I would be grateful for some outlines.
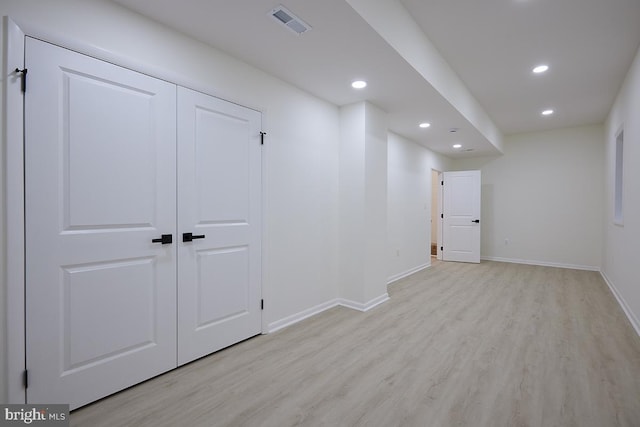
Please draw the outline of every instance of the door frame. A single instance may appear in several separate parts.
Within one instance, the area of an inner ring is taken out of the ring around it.
[[[4,65],[3,94],[4,108],[3,117],[6,131],[4,167],[5,173],[5,195],[2,201],[6,214],[4,219],[6,264],[3,284],[6,288],[4,305],[7,336],[5,351],[7,359],[5,365],[0,367],[5,373],[7,404],[26,404],[26,390],[23,383],[26,356],[25,293],[25,246],[24,231],[25,227],[24,192],[24,104],[19,75],[15,71],[17,66],[23,68],[25,61],[25,37],[29,36],[76,52],[191,89],[258,111],[262,116],[262,128],[267,130],[267,109],[242,100],[231,99],[214,88],[188,79],[174,71],[142,63],[134,58],[98,48],[90,44],[23,22],[18,24],[10,17],[4,16],[0,30],[4,32],[4,41],[1,48],[7,59]],[[261,232],[261,293],[263,299],[269,296],[265,293],[266,274],[265,261],[268,256],[266,229],[266,215],[268,155],[268,144],[262,146],[261,204],[262,227]],[[267,315],[269,304],[262,312],[261,333],[268,333]]]
[[[15,71],[16,65],[24,66],[24,40],[25,34],[19,26],[8,17],[3,17],[3,30],[5,37],[3,48],[7,58],[3,68],[4,77],[3,90],[5,110],[3,119],[6,131],[6,154],[3,167],[5,171],[5,197],[3,201],[6,214],[4,227],[6,260],[5,271],[6,291],[5,295],[6,331],[6,366],[1,368],[6,370],[5,374],[7,403],[26,403],[26,390],[23,385],[23,372],[25,368],[26,346],[25,323],[25,293],[24,190],[24,100],[20,86],[20,78]]]
[[[435,175],[436,183],[432,182],[431,187],[432,192],[431,197],[431,203],[435,203],[437,212],[435,217],[431,216],[431,221],[436,223],[436,258],[438,260],[442,260],[442,253],[441,249],[442,245],[442,228],[443,224],[442,215],[442,211],[443,189],[441,184],[443,172],[432,167],[431,172],[432,172],[431,176],[433,181]],[[437,185],[437,189],[433,195],[434,184]],[[431,236],[430,245],[433,240],[433,236]],[[431,258],[431,248],[429,251]],[[433,212],[433,208],[432,206],[431,212]]]
[[[437,198],[438,208],[439,214],[437,219],[438,223],[437,236],[437,260],[443,260],[442,246],[443,248],[443,231],[444,221],[442,217],[443,211],[443,184],[442,186],[443,178],[443,172],[438,170],[438,183],[439,181]]]

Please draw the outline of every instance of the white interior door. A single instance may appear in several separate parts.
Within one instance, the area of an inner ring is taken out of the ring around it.
[[[26,288],[27,368],[29,372],[28,403],[69,403],[74,408],[144,380],[176,366],[176,198],[175,127],[176,89],[174,85],[33,39],[26,38],[26,64],[29,71],[25,107]],[[174,244],[152,243],[163,234],[173,235]]]
[[[443,260],[476,263],[480,263],[480,229],[481,193],[481,174],[479,170],[473,171],[443,172],[443,225],[442,234]]]
[[[261,327],[261,153],[260,139],[261,116],[259,112],[184,88],[178,89],[178,211],[180,240],[178,252],[178,363],[183,364],[260,333]],[[183,237],[190,232],[192,240]]]

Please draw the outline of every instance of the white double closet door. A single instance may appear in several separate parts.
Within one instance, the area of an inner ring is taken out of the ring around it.
[[[28,403],[67,403],[76,408],[261,332],[260,282],[261,184],[261,113],[27,37],[25,46],[28,81],[25,103],[26,366],[29,374]]]

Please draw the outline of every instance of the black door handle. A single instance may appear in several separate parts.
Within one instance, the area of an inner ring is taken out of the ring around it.
[[[474,223],[478,223],[476,224],[480,223],[480,220],[478,219],[474,220],[471,221]]]
[[[160,243],[164,245],[165,244],[171,244],[172,242],[172,234],[163,234],[162,233],[161,238],[152,239],[152,243]]]
[[[205,235],[193,235],[193,234],[189,232],[190,233],[183,233],[183,242],[191,242],[192,240],[199,239],[204,239],[205,237]]]

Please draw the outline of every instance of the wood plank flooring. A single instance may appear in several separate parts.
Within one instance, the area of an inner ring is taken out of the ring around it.
[[[585,427],[640,426],[640,340],[598,273],[545,267],[488,262],[479,265],[435,262],[433,266],[389,286],[390,301],[364,314],[339,306],[281,331],[251,339],[71,413],[71,426],[190,426],[256,426],[275,427],[298,426],[362,426]]]

